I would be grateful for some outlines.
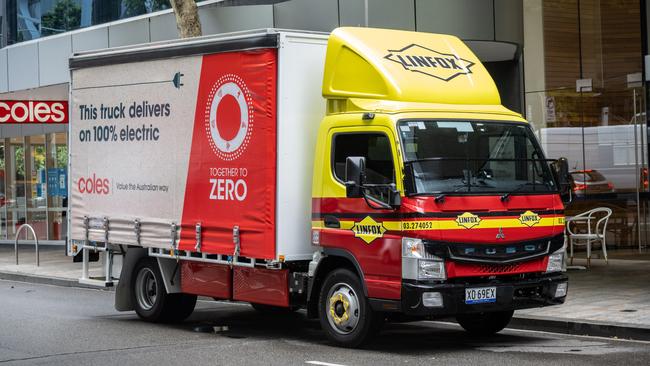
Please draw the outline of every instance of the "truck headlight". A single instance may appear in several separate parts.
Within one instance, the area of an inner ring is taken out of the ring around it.
[[[444,262],[442,259],[438,258],[438,260],[419,260],[419,271],[418,273],[419,279],[445,279],[446,277]]]
[[[547,266],[546,273],[561,272],[566,272],[566,246],[563,247],[550,255]]]
[[[431,279],[442,280],[446,279],[445,265],[443,259],[427,253],[421,239],[403,237],[402,242],[402,278],[416,280],[429,280]]]

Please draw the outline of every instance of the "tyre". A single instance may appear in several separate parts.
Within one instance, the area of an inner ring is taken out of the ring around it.
[[[504,311],[500,312],[477,313],[473,314],[461,314],[456,317],[458,323],[468,332],[474,335],[485,336],[497,333],[505,328],[509,323],[513,315],[514,311]]]
[[[319,299],[319,315],[321,326],[329,340],[340,346],[347,347],[357,347],[363,344],[372,335],[379,330],[382,318],[373,312],[368,301],[363,292],[363,288],[357,275],[346,269],[337,269],[328,274],[321,288]]]
[[[135,267],[132,278],[132,303],[137,314],[141,319],[151,322],[174,322],[181,321],[188,317],[193,312],[196,302],[196,296],[187,294],[168,294],[165,289],[164,284],[157,261],[153,258],[142,258]]]

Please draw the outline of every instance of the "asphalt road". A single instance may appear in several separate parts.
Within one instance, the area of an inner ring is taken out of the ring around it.
[[[248,305],[205,301],[200,301],[196,311],[188,321],[177,325],[150,324],[140,321],[133,312],[119,313],[113,309],[113,292],[0,281],[0,365],[125,365],[138,364],[157,365],[329,365],[500,365],[650,365],[650,342],[641,342],[561,335],[526,331],[508,330],[489,338],[470,338],[458,326],[434,322],[391,324],[367,347],[361,350],[340,349],[329,345],[317,322],[305,319],[302,313],[279,316],[262,316]]]

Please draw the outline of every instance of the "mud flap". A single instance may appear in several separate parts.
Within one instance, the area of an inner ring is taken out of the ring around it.
[[[127,311],[134,310],[134,307],[132,303],[132,289],[131,285],[133,272],[133,269],[140,259],[148,255],[148,250],[145,248],[139,248],[130,247],[127,250],[124,260],[118,284],[116,288],[115,297],[115,308],[119,311]]]
[[[162,258],[158,257],[157,259],[162,277],[164,282],[165,289],[168,294],[181,293],[180,279],[181,267],[180,262],[174,259]]]

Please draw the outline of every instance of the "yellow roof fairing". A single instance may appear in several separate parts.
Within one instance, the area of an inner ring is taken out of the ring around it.
[[[484,105],[501,105],[500,97],[495,84],[488,72],[468,47],[456,36],[406,31],[366,28],[343,27],[335,29],[329,38],[323,83],[323,96],[329,99],[363,98],[407,102],[445,104]]]

